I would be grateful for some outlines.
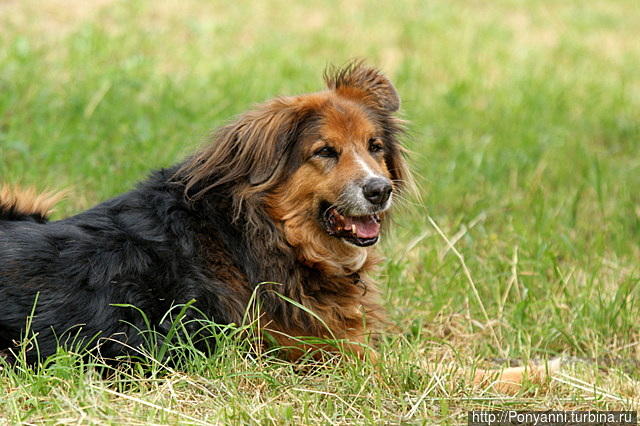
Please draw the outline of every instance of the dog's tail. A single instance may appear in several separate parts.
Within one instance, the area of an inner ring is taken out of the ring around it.
[[[538,365],[531,363],[525,366],[507,368],[500,370],[476,370],[473,381],[475,385],[488,386],[501,393],[510,394],[515,394],[522,388],[525,383],[543,384],[553,373],[560,371],[561,359],[555,359],[544,364]]]
[[[65,194],[61,192],[51,192],[37,193],[35,189],[31,188],[23,189],[13,186],[4,185],[0,187],[0,220],[21,221],[34,221],[40,223],[44,223],[48,221],[48,217],[51,212],[53,207]]]

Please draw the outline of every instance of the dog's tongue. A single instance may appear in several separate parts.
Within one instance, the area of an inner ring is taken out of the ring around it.
[[[364,216],[352,217],[346,216],[344,219],[345,224],[347,229],[352,227],[352,225],[355,225],[356,234],[358,238],[366,239],[371,238],[378,236],[380,228],[380,223],[376,220],[374,216]]]

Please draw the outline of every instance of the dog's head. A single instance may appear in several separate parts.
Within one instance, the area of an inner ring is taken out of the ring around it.
[[[237,218],[258,203],[283,234],[288,244],[297,249],[300,259],[329,273],[349,273],[358,271],[367,259],[367,248],[379,240],[382,222],[409,177],[401,146],[397,140],[402,122],[394,116],[399,107],[399,98],[393,86],[381,72],[358,63],[353,63],[343,68],[330,71],[324,75],[328,90],[311,94],[275,99],[259,106],[217,132],[212,145],[199,154],[185,167],[188,176],[187,187],[197,198],[213,189],[231,185]]]

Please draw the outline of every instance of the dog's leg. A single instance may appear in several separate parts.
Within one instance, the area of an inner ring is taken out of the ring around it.
[[[515,394],[520,390],[525,382],[540,384],[544,382],[552,373],[559,371],[560,367],[560,359],[555,359],[546,364],[540,365],[530,364],[526,366],[514,367],[507,368],[500,370],[486,370],[480,369],[475,371],[473,383],[480,386],[490,386],[498,392],[508,394]]]

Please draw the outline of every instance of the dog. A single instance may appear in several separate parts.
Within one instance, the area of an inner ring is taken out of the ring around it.
[[[292,362],[313,350],[354,353],[361,358],[376,352],[366,350],[378,339],[386,321],[377,286],[370,273],[381,260],[374,248],[389,221],[390,209],[412,183],[402,142],[403,122],[397,115],[401,103],[396,89],[383,73],[360,62],[325,72],[326,89],[316,93],[274,99],[257,106],[214,132],[206,147],[172,167],[156,171],[131,191],[69,218],[49,222],[48,215],[56,196],[5,188],[0,194],[0,352],[15,353],[15,343],[32,334],[38,342],[25,356],[27,362],[37,362],[53,354],[62,341],[98,342],[90,346],[106,359],[119,359],[144,344],[145,317],[164,336],[172,325],[165,314],[175,306],[193,302],[194,312],[217,324],[243,324],[251,300],[258,299],[260,327]],[[524,369],[507,370],[504,376],[511,382],[521,382]],[[473,381],[483,383],[496,375],[479,369]],[[203,335],[193,340],[210,349],[215,342]],[[192,326],[193,336],[203,333]]]
[[[26,354],[31,363],[47,357],[70,336],[83,342],[99,337],[101,356],[114,359],[143,344],[141,311],[164,334],[170,325],[161,321],[171,307],[194,300],[194,308],[216,324],[241,324],[253,294],[260,301],[260,322],[281,347],[296,347],[299,336],[346,341],[348,351],[362,354],[366,343],[378,335],[385,320],[377,286],[369,274],[381,259],[373,252],[392,205],[410,178],[400,137],[403,122],[395,116],[401,102],[394,87],[381,72],[357,62],[325,73],[326,90],[317,93],[272,99],[215,131],[206,147],[175,166],[154,172],[133,190],[69,218],[47,221],[50,197],[6,189],[0,194],[0,350],[7,351],[26,334],[26,319],[31,316],[30,330],[37,338],[37,349]],[[303,345],[286,353],[293,360],[307,351]]]

